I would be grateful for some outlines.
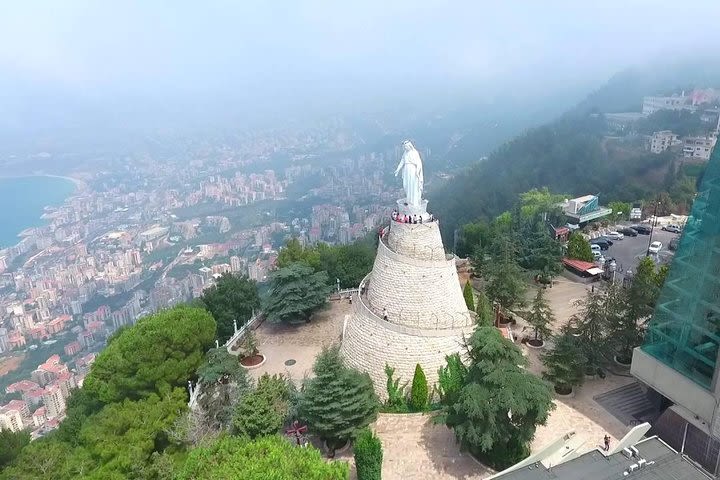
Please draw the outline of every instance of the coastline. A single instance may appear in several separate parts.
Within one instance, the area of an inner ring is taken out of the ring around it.
[[[78,178],[67,176],[51,174],[31,174],[9,175],[4,175],[0,174],[0,179],[13,179],[35,177],[47,177],[64,179],[72,182],[75,186],[76,193],[78,191],[82,191],[88,188],[88,185],[82,180]]]
[[[4,175],[0,174],[0,180],[8,180],[28,178],[37,178],[41,177],[58,178],[72,183],[72,190],[59,205],[63,205],[72,197],[88,189],[88,185],[83,180],[68,176],[48,174],[31,174],[9,175]],[[36,228],[42,225],[32,225],[24,228],[15,234],[16,240],[6,245],[0,244],[0,251],[17,246],[22,240],[25,237]],[[49,222],[48,214],[48,209],[51,205],[43,205],[43,211],[38,217],[44,225]]]

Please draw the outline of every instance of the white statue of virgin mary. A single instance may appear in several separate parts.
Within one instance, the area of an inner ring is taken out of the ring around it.
[[[403,143],[404,152],[395,173],[396,177],[402,169],[403,188],[406,194],[406,200],[409,205],[416,206],[421,206],[424,179],[422,161],[418,152],[410,141],[406,139]]]

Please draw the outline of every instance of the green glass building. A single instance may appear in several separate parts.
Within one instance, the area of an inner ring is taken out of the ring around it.
[[[720,343],[720,220],[720,149],[715,149],[701,183],[701,187],[693,204],[692,211],[683,233],[652,319],[642,350],[669,367],[706,389],[712,389],[715,381],[717,360]]]
[[[707,435],[720,439],[720,385],[717,366],[720,343],[720,217],[720,148],[715,148],[706,169],[689,218],[682,235],[645,338],[645,343],[634,351],[631,370],[634,376],[675,405],[683,417],[707,429]]]

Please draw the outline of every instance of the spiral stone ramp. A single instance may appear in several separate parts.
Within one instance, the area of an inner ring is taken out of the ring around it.
[[[368,373],[372,379],[377,393],[383,399],[387,397],[385,364],[395,368],[395,378],[400,378],[402,383],[412,380],[416,364],[421,364],[431,388],[437,381],[439,368],[445,364],[445,356],[462,351],[463,338],[471,334],[475,324],[474,314],[467,310],[458,279],[454,256],[445,254],[438,224],[423,208],[420,213],[423,223],[402,223],[394,220],[382,231],[372,272],[362,282],[353,298],[353,307],[344,324],[341,351],[348,365]],[[402,203],[398,202],[400,215],[405,214]],[[407,214],[416,214],[417,210],[408,210]]]

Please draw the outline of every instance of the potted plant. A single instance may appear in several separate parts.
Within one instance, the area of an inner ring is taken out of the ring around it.
[[[253,331],[249,331],[245,337],[243,344],[243,354],[240,359],[240,364],[244,367],[249,369],[261,366],[265,361],[264,355],[260,354],[257,345],[257,340]]]

